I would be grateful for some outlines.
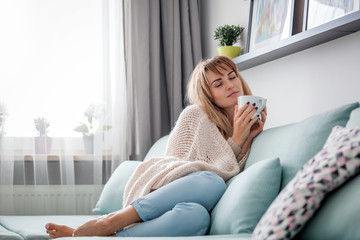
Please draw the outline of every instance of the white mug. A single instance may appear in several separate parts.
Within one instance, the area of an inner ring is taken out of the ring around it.
[[[265,108],[267,100],[261,97],[257,96],[247,95],[243,95],[245,96],[239,96],[238,99],[238,109],[242,108],[241,107],[249,102],[249,105],[255,103],[258,108],[256,112],[251,118],[252,119],[258,115],[261,121],[262,117],[260,113],[264,108]]]

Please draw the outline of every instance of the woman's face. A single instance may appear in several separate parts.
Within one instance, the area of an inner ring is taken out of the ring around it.
[[[213,98],[214,103],[219,107],[224,108],[222,109],[233,111],[234,107],[237,103],[237,97],[244,94],[241,82],[233,70],[223,65],[224,69],[220,68],[221,75],[210,71],[206,72],[209,83],[210,92]]]

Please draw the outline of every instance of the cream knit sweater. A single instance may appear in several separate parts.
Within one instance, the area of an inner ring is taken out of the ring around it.
[[[209,118],[198,105],[192,105],[183,110],[174,128],[170,134],[165,155],[164,157],[153,158],[141,163],[136,169],[125,187],[123,207],[127,207],[133,201],[148,194],[153,190],[157,189],[189,173],[199,171],[211,171],[216,173],[226,181],[243,170],[248,155],[244,155],[240,154],[241,150],[239,146],[230,139],[225,140],[214,123]]]

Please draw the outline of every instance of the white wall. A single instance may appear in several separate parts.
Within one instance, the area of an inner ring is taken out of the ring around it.
[[[360,101],[360,31],[332,41],[261,65],[241,72],[242,76],[246,79],[252,90],[254,95],[260,95],[268,98],[268,115],[267,128],[298,121],[314,114],[328,110],[338,106],[353,102]]]
[[[360,31],[332,41],[255,67],[240,72],[250,86],[254,95],[260,95],[268,98],[268,117],[266,128],[273,127],[299,121],[315,114],[352,102],[360,101]],[[213,31],[214,26],[222,24],[231,24],[237,17],[243,26],[247,26],[248,19],[244,19],[248,14],[249,9],[248,5],[250,1],[239,0],[235,1],[228,0],[224,1],[206,0],[202,0],[203,7],[202,11],[208,11],[202,14],[202,23],[203,53],[204,57],[208,57],[216,55],[216,44],[212,38],[209,38],[209,32]],[[231,9],[239,9],[239,11],[235,10],[220,11],[219,9],[223,9],[223,2],[227,4],[231,2],[235,5]]]

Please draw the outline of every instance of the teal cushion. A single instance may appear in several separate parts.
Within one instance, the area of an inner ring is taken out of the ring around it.
[[[169,135],[166,135],[156,141],[150,149],[144,159],[144,161],[146,161],[151,158],[155,157],[159,157],[164,156],[166,150],[168,138],[169,138]]]
[[[19,235],[16,233],[12,232],[8,230],[2,226],[0,226],[0,240],[23,240],[23,238]]]
[[[280,162],[278,158],[262,160],[250,167],[227,182],[228,187],[224,194],[214,209],[211,214],[211,223],[210,234],[226,234],[251,233],[259,220],[278,193],[281,179],[281,169]]]
[[[321,150],[334,125],[345,126],[349,119],[350,114],[352,110],[359,107],[359,103],[355,102],[320,114],[315,115],[300,122],[279,127],[266,130],[261,133],[254,141],[252,145],[249,157],[245,166],[245,169],[249,167],[253,164],[265,158],[270,158],[279,157],[282,165],[282,177],[281,188],[283,188],[295,175],[302,166],[319,151]]]
[[[131,176],[136,167],[140,164],[140,161],[126,161],[118,166],[105,185],[100,196],[95,208],[93,210],[94,213],[101,214],[108,214],[115,211],[122,209],[123,195],[125,186],[128,180]]]
[[[124,240],[175,240],[251,240],[251,234],[235,234],[233,235],[216,235],[210,236],[206,235],[202,236],[196,236],[176,237],[127,237],[123,238],[113,237],[82,237],[77,239],[82,240]],[[74,238],[67,237],[65,238],[61,238],[61,240],[74,240]]]
[[[347,128],[351,128],[353,127],[360,126],[360,108],[356,108],[358,109],[353,110],[351,113],[349,120],[346,125]]]
[[[278,195],[259,222],[253,233],[253,239],[292,239],[305,225],[310,218],[311,218],[322,203],[326,195],[335,189],[341,186],[350,178],[360,173],[360,128],[356,127],[351,129],[337,126],[333,129],[322,150],[309,160],[283,190]],[[313,236],[306,239],[320,239]],[[342,220],[336,216],[338,222]],[[344,203],[339,202],[340,206]],[[326,221],[321,224],[327,224]]]
[[[359,175],[349,181],[341,187],[328,195],[324,200],[321,206],[313,217],[310,219],[305,227],[296,239],[308,240],[309,239],[346,240],[360,239],[360,206],[359,202],[360,196],[360,177]]]

